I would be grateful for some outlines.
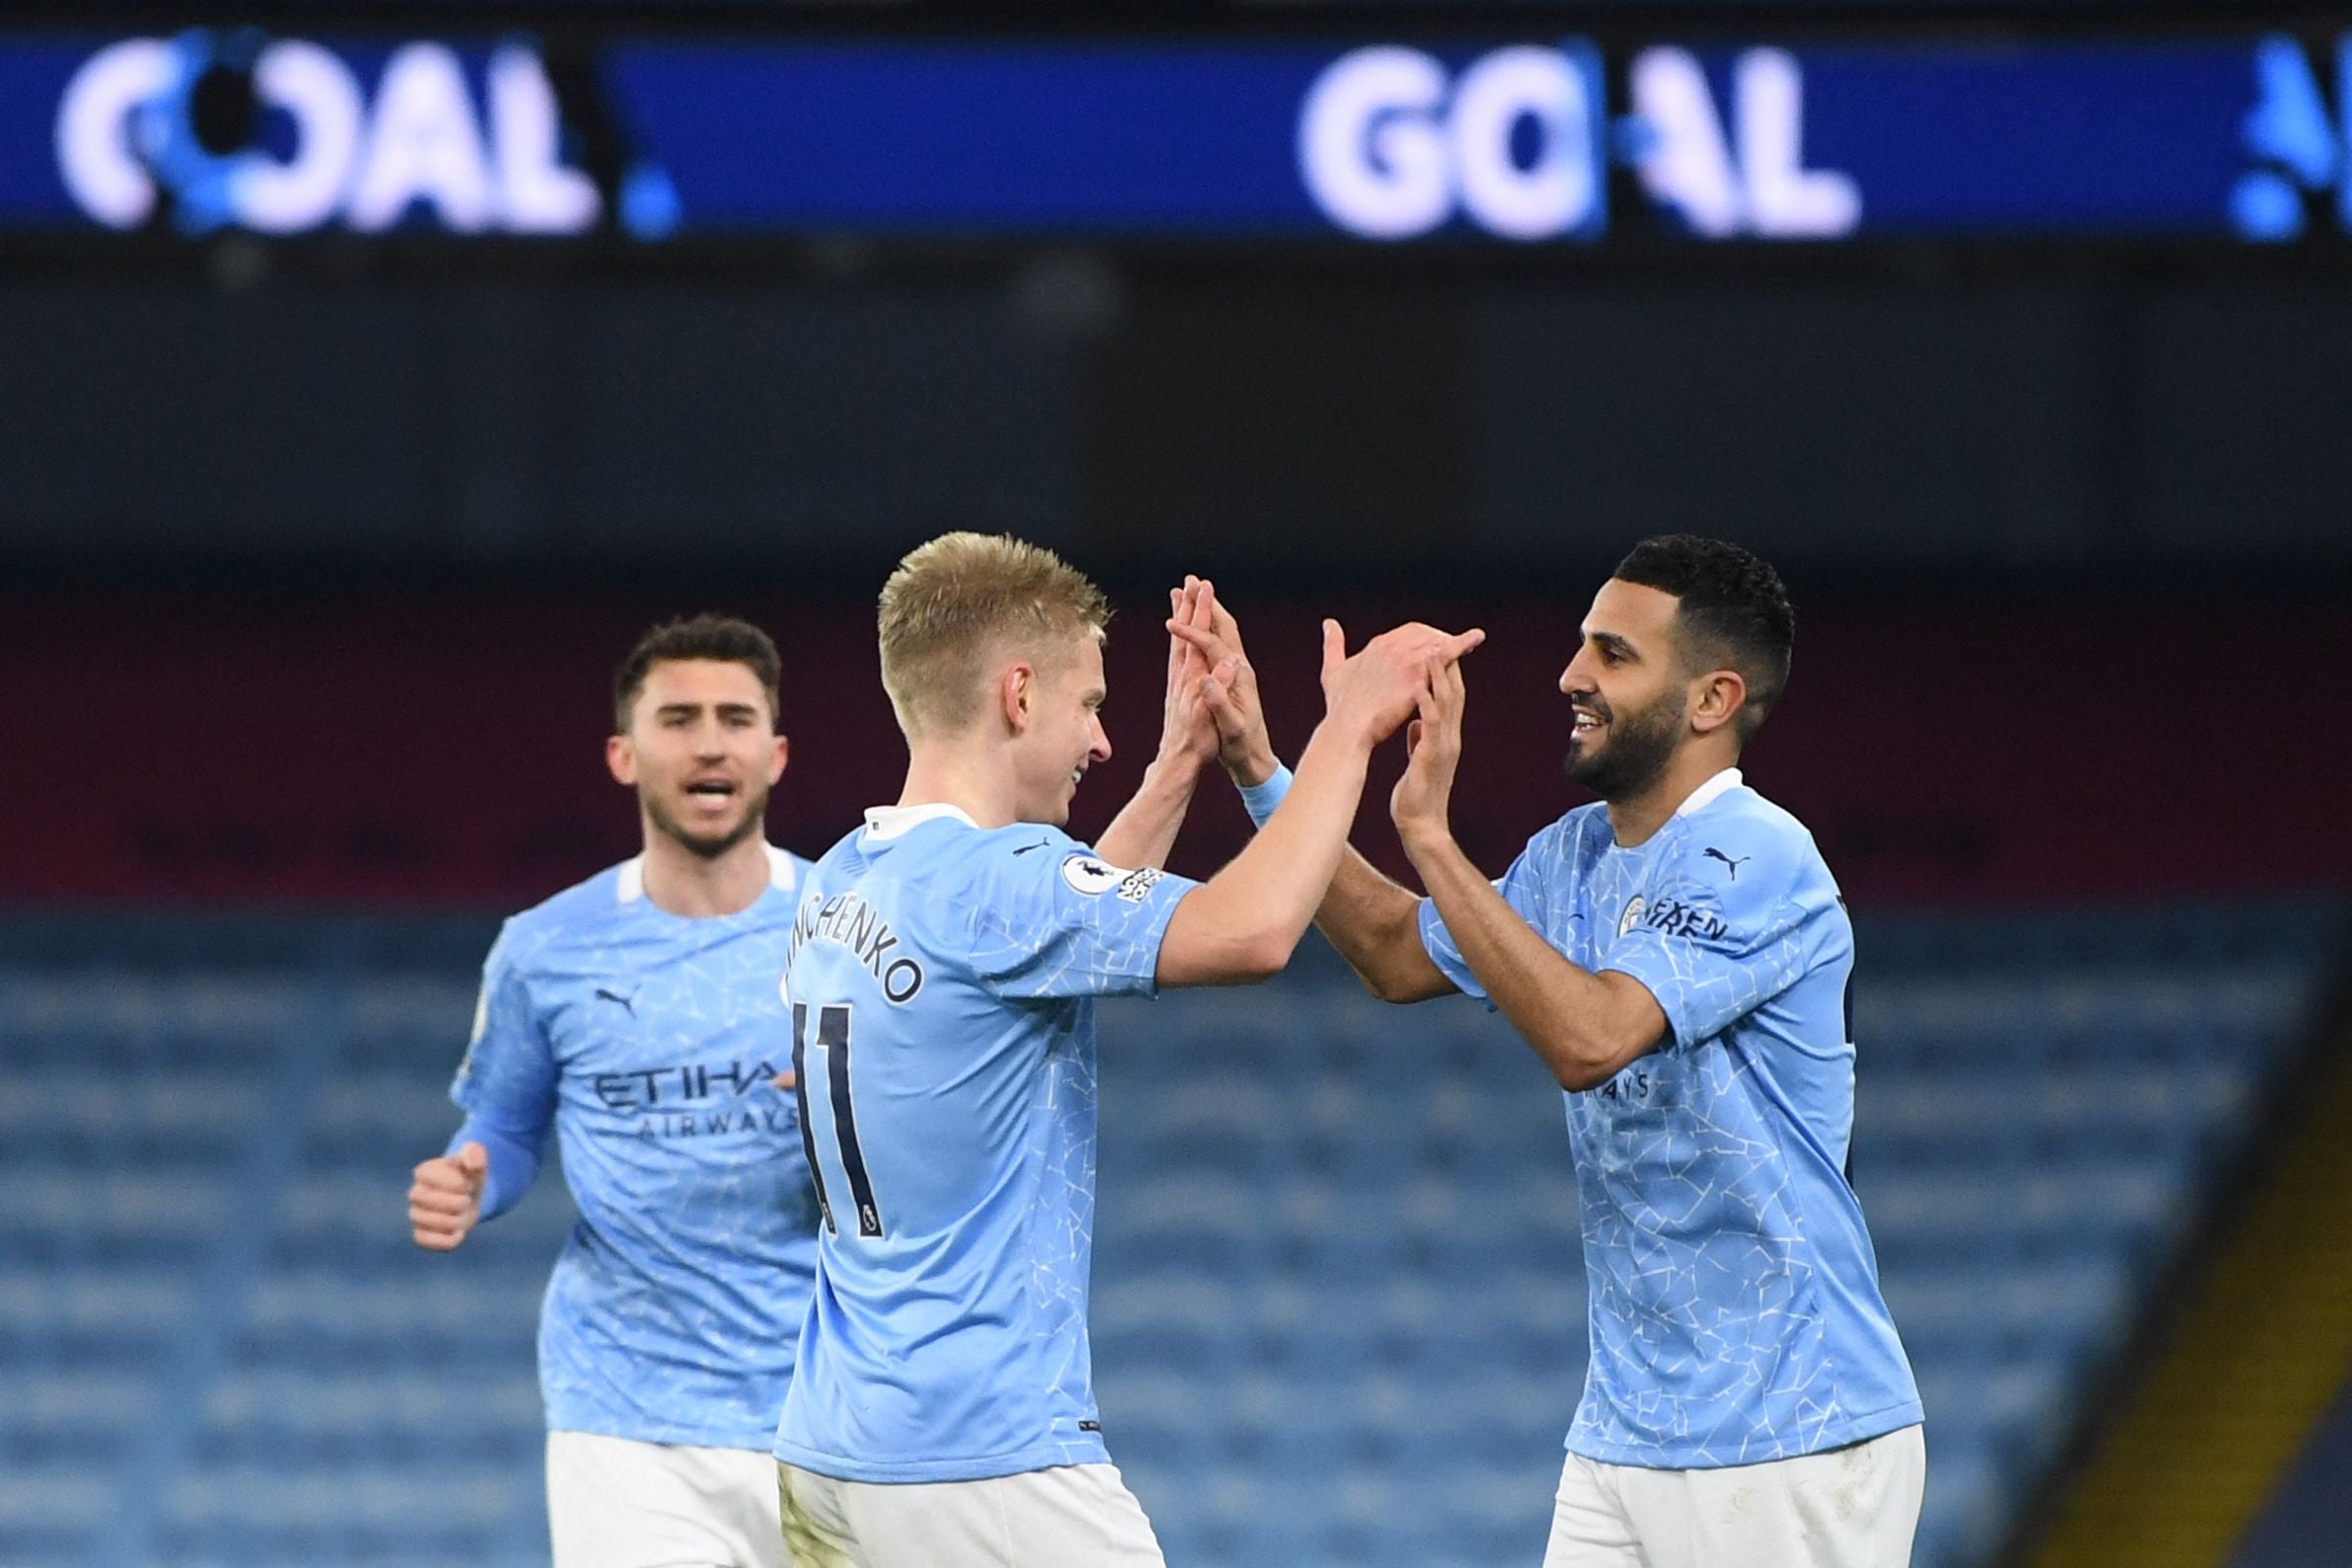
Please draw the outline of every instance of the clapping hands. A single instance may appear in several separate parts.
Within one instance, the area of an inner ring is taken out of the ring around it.
[[[1400,831],[1443,827],[1459,746],[1464,688],[1458,661],[1485,640],[1480,628],[1453,635],[1422,623],[1409,623],[1375,637],[1353,657],[1346,654],[1344,631],[1336,620],[1323,622],[1323,681],[1328,715],[1359,727],[1370,745],[1408,725],[1408,766],[1390,801]],[[1256,786],[1272,775],[1279,765],[1268,736],[1255,670],[1247,657],[1237,622],[1207,580],[1188,577],[1183,588],[1172,591],[1170,702],[1182,695],[1192,712],[1205,716],[1215,733],[1217,756],[1239,785]],[[1179,666],[1179,649],[1191,656]]]

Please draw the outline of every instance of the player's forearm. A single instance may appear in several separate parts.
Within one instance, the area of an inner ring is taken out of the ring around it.
[[[1369,739],[1338,721],[1327,720],[1309,741],[1286,796],[1267,823],[1237,857],[1199,891],[1211,901],[1206,907],[1235,935],[1267,975],[1281,970],[1310,922],[1338,866],[1366,782],[1371,746]]]
[[[1314,920],[1373,995],[1390,1002],[1414,1002],[1452,992],[1457,988],[1430,959],[1419,935],[1420,898],[1384,876],[1344,842],[1333,879]],[[1281,777],[1280,762],[1269,752],[1229,769],[1254,820],[1264,826],[1289,786]]]
[[[1131,868],[1163,866],[1181,827],[1198,781],[1198,766],[1161,756],[1151,762],[1137,791],[1094,843],[1095,851],[1111,864]]]
[[[1409,836],[1405,845],[1466,965],[1492,1001],[1566,1089],[1592,1089],[1658,1044],[1664,1029],[1664,1016],[1646,988],[1626,975],[1595,975],[1565,958],[1518,913],[1448,834]]]
[[[1220,752],[1220,760],[1236,788],[1247,790],[1263,785],[1277,773],[1282,765],[1263,727],[1260,723],[1226,745]]]
[[[1375,997],[1392,1002],[1421,1001],[1455,989],[1428,957],[1419,935],[1419,898],[1381,873],[1353,848],[1344,846],[1335,875],[1315,916],[1315,923]]]

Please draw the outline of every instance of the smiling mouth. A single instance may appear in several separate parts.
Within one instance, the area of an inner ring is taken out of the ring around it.
[[[1578,739],[1590,739],[1606,727],[1607,721],[1593,713],[1581,709],[1575,711],[1572,726],[1572,737]]]
[[[723,802],[733,798],[738,790],[732,782],[724,780],[700,780],[688,784],[684,790],[689,799],[714,803]]]

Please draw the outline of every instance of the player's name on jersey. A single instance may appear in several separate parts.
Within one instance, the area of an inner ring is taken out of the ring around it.
[[[905,954],[892,956],[901,941],[882,912],[856,893],[842,893],[812,905],[804,904],[796,920],[791,950],[794,957],[808,940],[827,940],[849,948],[874,976],[889,1003],[902,1004],[920,992],[925,977],[920,961]]]

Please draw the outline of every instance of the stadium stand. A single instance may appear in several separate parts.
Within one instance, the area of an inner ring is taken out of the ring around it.
[[[533,1337],[537,1293],[571,1214],[555,1181],[448,1259],[413,1249],[399,1201],[407,1172],[455,1123],[442,1093],[471,1010],[479,922],[159,920],[0,925],[0,1174],[15,1200],[0,1212],[0,1559],[16,1568],[321,1568],[545,1562]],[[1497,1018],[1465,1000],[1383,1010],[1321,954],[1270,987],[1107,1006],[1094,1346],[1107,1434],[1175,1562],[1282,1568],[1535,1563],[1585,1353],[1574,1178],[1551,1083]],[[1929,1413],[1930,1478],[1918,1561],[1924,1568],[1984,1564],[2066,1433],[2078,1393],[2128,1334],[2208,1189],[2292,1058],[2344,924],[2334,904],[2242,903],[2147,909],[1864,917],[1856,1179]]]
[[[2343,1550],[2341,1478],[2352,1473],[2352,1379],[2348,1381],[2326,1418],[2313,1435],[2264,1513],[2232,1559],[2231,1568],[2329,1568],[2339,1560]]]
[[[2040,1528],[2026,1568],[2093,1568],[2124,1561],[2146,1568],[2295,1568],[2302,1562],[2342,1560],[2348,1515],[2341,1494],[2343,1438],[2328,1435],[2330,1414],[2352,1381],[2352,1037],[2340,1006],[2332,1007],[2281,1106],[2260,1126],[2261,1160],[2209,1207],[2192,1251],[2196,1261],[2136,1335],[2134,1385],[2094,1414],[2088,1456]]]

